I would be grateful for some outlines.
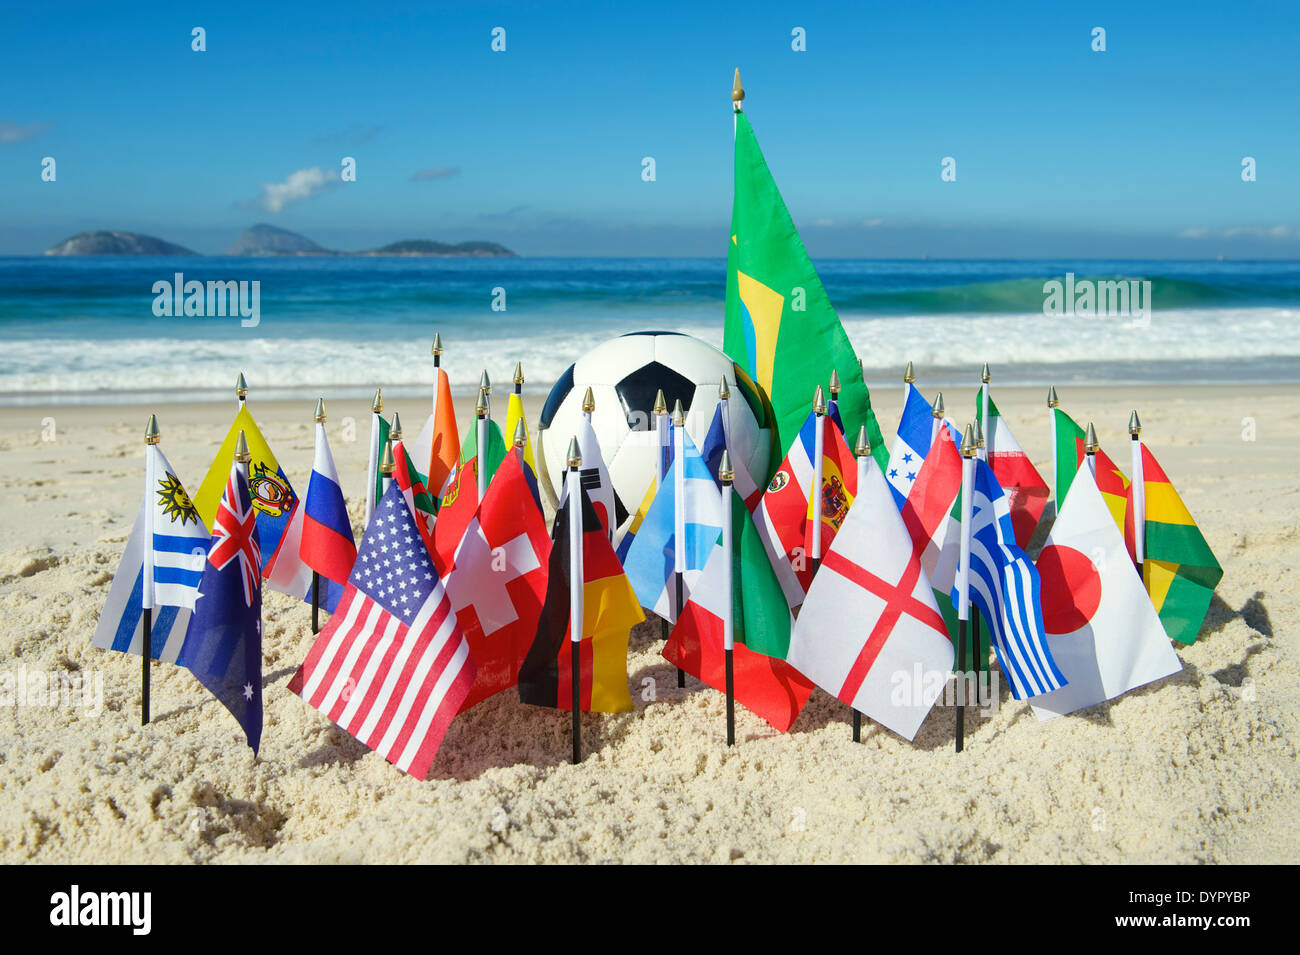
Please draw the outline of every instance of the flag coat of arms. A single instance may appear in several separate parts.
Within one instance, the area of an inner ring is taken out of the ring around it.
[[[433,529],[434,556],[439,572],[445,574],[454,562],[454,555],[478,509],[477,457],[465,463],[457,463],[448,482]]]
[[[1002,672],[1008,678],[1015,699],[1027,699],[1064,687],[1066,678],[1055,663],[1045,635],[1038,570],[1016,542],[1009,502],[988,463],[975,459],[972,487],[972,517],[969,578],[970,600],[982,613]],[[950,596],[954,606],[959,606],[960,568],[957,583]]]
[[[314,642],[304,663],[290,681],[288,688],[405,773],[424,779],[448,728],[474,683],[475,665],[450,601],[400,490],[394,482],[375,508],[339,607]]]
[[[313,467],[306,494],[296,502],[291,518],[277,548],[266,566],[265,575],[268,585],[281,592],[310,601],[313,571],[320,575],[319,606],[333,613],[342,594],[356,554],[352,529],[323,423],[317,421]]]
[[[210,527],[214,518],[228,478],[229,463],[232,459],[238,434],[243,430],[251,457],[248,481],[257,520],[264,573],[288,526],[298,497],[263,436],[246,404],[242,404],[193,501],[200,518]],[[302,597],[301,593],[289,592],[291,596]],[[275,589],[281,589],[275,583],[270,584]]]
[[[433,409],[413,444],[412,453],[416,465],[425,475],[425,487],[437,498],[441,499],[460,453],[460,443],[449,379],[445,370],[439,366],[435,371],[436,376],[435,397]]]
[[[174,663],[183,642],[205,565],[210,534],[158,445],[146,445],[153,485],[141,505],[92,639],[92,647],[141,654],[143,640],[142,617],[146,547],[153,567],[151,658]],[[146,508],[152,509],[152,535],[148,534]]]
[[[865,467],[866,473],[845,521],[811,585],[791,635],[788,662],[823,689],[903,737],[912,741],[942,689],[953,664],[954,650],[927,577],[916,554],[913,542],[893,501],[890,487],[872,460]],[[912,675],[918,666],[923,673],[943,673],[945,680],[922,680],[923,689],[915,689]]]
[[[739,364],[769,396],[776,419],[777,448],[788,448],[800,432],[814,383],[829,381],[833,369],[842,383],[838,407],[849,435],[865,424],[879,464],[885,466],[887,454],[857,357],[799,236],[760,149],[746,113],[735,112],[733,216],[729,242],[723,350]]]
[[[583,627],[578,645],[580,674],[580,708],[584,711],[621,712],[633,709],[628,683],[627,654],[630,629],[645,618],[588,495],[583,485],[580,501],[563,500],[553,524],[545,598],[535,634],[519,672],[518,683],[521,702],[567,710],[572,704],[572,655],[574,644],[570,637],[570,584],[572,568],[568,528],[575,508],[582,508]]]
[[[674,459],[623,561],[626,574],[642,606],[666,620],[675,620],[679,608],[673,606],[675,569],[680,565],[683,575],[683,595],[688,598],[721,533],[724,514],[721,494],[703,459],[683,426],[674,430],[674,439],[682,442],[682,455]],[[685,540],[676,539],[679,523]],[[681,498],[677,493],[681,483]]]
[[[263,723],[262,694],[261,560],[257,514],[242,465],[232,464],[212,525],[213,532],[194,610],[175,663],[188,669],[238,720],[255,755],[259,750]]]
[[[1145,507],[1143,580],[1152,602],[1169,637],[1185,644],[1193,644],[1199,633],[1215,588],[1224,574],[1221,567],[1169,479],[1147,447],[1141,447]],[[1134,517],[1130,490],[1126,520],[1126,535],[1129,552],[1135,554]]]
[[[983,420],[983,389],[988,388],[985,383],[976,398],[976,417],[981,423],[987,451],[987,462],[1007,498],[1016,544],[1022,548],[1028,545],[1045,507],[1049,491],[1046,484],[1012,433],[990,395],[988,399],[988,421]]]
[[[454,565],[446,576],[446,588],[478,669],[475,681],[461,708],[462,712],[490,696],[515,685],[526,652],[536,632],[545,594],[551,544],[543,514],[519,448],[511,448],[494,477],[455,554]]]
[[[821,502],[821,546],[823,554],[832,545],[837,531],[846,518],[856,490],[856,462],[838,430],[826,417],[810,413],[784,459],[773,476],[755,514],[755,520],[790,607],[798,607],[813,576],[813,505],[819,495]],[[819,426],[823,434],[822,484],[814,490],[816,431]]]
[[[1042,609],[1044,625],[1052,655],[1069,684],[1034,699],[1031,703],[1039,719],[1047,719],[1090,706],[1179,671],[1182,666],[1132,565],[1121,537],[1089,471],[1082,468],[1073,480],[1069,497],[1060,512],[1037,562],[1042,582]]]
[[[720,692],[726,692],[724,622],[728,600],[732,601],[734,643],[733,654],[733,688],[735,700],[781,732],[788,730],[810,697],[814,684],[779,656],[769,655],[746,644],[774,649],[771,644],[776,641],[782,654],[789,641],[790,613],[755,534],[743,534],[744,525],[753,526],[752,518],[739,496],[732,495],[733,541],[743,543],[732,556],[732,590],[726,588],[725,562],[728,558],[719,535],[662,652],[665,659]],[[751,541],[749,554],[742,545],[745,540]],[[750,583],[746,597],[745,581],[753,578]]]

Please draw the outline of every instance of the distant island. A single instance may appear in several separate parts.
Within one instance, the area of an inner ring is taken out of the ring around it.
[[[516,253],[497,243],[482,241],[447,243],[419,239],[398,241],[376,249],[351,252],[325,249],[305,236],[261,222],[246,229],[224,253],[228,256],[355,256],[452,257],[515,257]],[[199,253],[154,237],[125,231],[112,230],[82,233],[71,237],[46,250],[43,254],[50,256],[114,255],[119,256],[191,256]]]

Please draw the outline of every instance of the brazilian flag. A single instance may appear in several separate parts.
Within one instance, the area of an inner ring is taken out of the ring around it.
[[[724,350],[768,393],[775,416],[779,451],[772,456],[773,472],[796,437],[810,409],[817,385],[828,386],[832,370],[837,370],[842,387],[838,405],[848,441],[852,441],[865,423],[874,458],[883,470],[887,467],[888,455],[854,351],[797,232],[744,111],[736,111],[733,216],[729,246],[724,339]]]

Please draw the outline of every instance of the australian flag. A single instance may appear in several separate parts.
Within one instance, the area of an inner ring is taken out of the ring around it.
[[[233,464],[213,524],[213,531],[195,605],[183,645],[176,662],[190,670],[238,720],[255,755],[258,751],[263,722],[262,700],[261,559],[256,519],[246,477],[238,464]]]

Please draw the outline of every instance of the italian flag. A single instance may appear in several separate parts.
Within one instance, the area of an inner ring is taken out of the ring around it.
[[[1086,433],[1070,416],[1059,408],[1054,408],[1056,445],[1054,450],[1056,477],[1056,507],[1058,515],[1069,489],[1085,459]],[[1123,531],[1125,527],[1130,481],[1102,449],[1096,452],[1096,483],[1104,501],[1118,528]],[[1129,548],[1131,557],[1133,552],[1131,543]]]
[[[1169,479],[1147,447],[1141,447],[1143,487],[1145,504],[1143,581],[1168,636],[1186,645],[1195,641],[1205,617],[1215,587],[1224,574],[1221,567]],[[1130,552],[1135,552],[1132,494],[1130,490],[1125,533]]]
[[[1016,544],[1023,549],[1028,545],[1045,507],[1049,490],[1044,480],[1030,461],[1000,414],[991,396],[988,397],[988,421],[983,421],[983,385],[977,398],[976,413],[984,434],[988,462],[999,484],[1007,495]]]

